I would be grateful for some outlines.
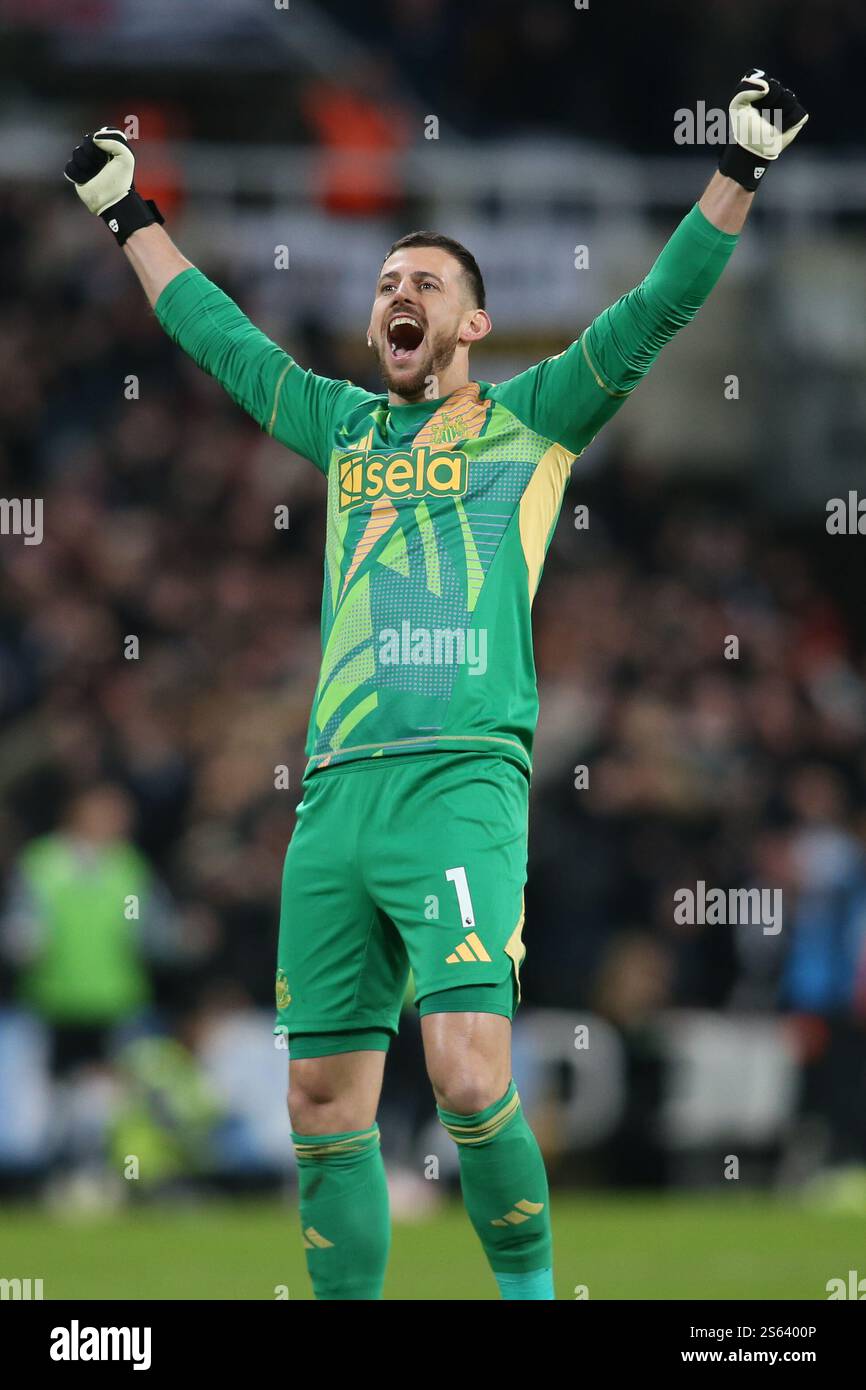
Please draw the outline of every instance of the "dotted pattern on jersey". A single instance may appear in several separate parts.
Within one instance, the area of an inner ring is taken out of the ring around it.
[[[513,470],[518,465],[528,465],[528,475],[551,446],[550,440],[519,425],[514,419],[503,412],[506,417],[502,428],[485,434],[477,440],[467,441],[465,447],[470,463],[470,481],[478,470],[489,469],[495,473],[495,466],[505,465],[498,478],[494,475],[485,481],[496,490],[501,501],[509,499],[515,502],[519,499],[520,491],[515,494],[515,480]]]
[[[431,635],[438,629],[459,629],[465,632],[471,621],[467,608],[465,574],[457,572],[450,555],[440,545],[439,552],[441,596],[431,593],[427,587],[425,561],[420,533],[414,527],[406,537],[410,571],[408,579],[382,567],[371,587],[372,615],[377,662],[376,683],[378,688],[410,692],[447,701],[461,667],[456,660],[413,664],[402,660],[402,647],[398,663],[380,661],[383,628],[396,631],[402,641],[402,620],[409,620],[412,631],[422,630]]]

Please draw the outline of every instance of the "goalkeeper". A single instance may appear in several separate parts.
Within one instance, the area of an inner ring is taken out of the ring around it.
[[[390,1238],[388,1196],[376,1118],[387,1048],[396,1030],[409,969],[413,972],[427,1066],[441,1122],[457,1145],[464,1202],[504,1299],[553,1298],[551,1219],[546,1170],[511,1077],[511,1021],[520,997],[529,779],[537,706],[530,610],[573,461],[626,400],[674,334],[692,319],[724,271],[763,178],[808,118],[792,93],[757,69],[741,81],[731,103],[731,139],[700,202],[687,213],[643,282],[602,313],[565,350],[496,386],[470,377],[470,351],[491,329],[481,272],[467,248],[441,233],[414,232],[392,244],[378,273],[367,331],[386,389],[379,395],[305,371],[181,254],[161,226],[161,214],[133,187],[134,155],[120,132],[104,128],[77,148],[66,170],[85,206],[101,217],[123,249],[165,331],[277,440],[309,460],[328,479],[321,666],[310,719],[303,795],[285,862],[276,981],[277,1029],[289,1034],[289,1106],[298,1164],[302,1239],[315,1294],[324,1300],[381,1298]]]

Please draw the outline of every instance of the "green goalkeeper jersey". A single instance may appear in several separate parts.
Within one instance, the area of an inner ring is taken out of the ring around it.
[[[502,384],[473,381],[443,398],[392,407],[385,396],[306,371],[251,323],[232,301],[195,268],[172,279],[155,306],[161,326],[272,436],[315,464],[327,477],[328,495],[321,633],[322,661],[309,724],[307,773],[348,761],[435,750],[499,752],[529,771],[538,707],[530,609],[573,462],[625,400],[674,333],[692,318],[716,282],[738,239],[713,227],[696,206],[681,223],[644,281],[596,318],[571,346]]]

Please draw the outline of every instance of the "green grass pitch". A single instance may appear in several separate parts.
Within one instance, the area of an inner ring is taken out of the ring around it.
[[[575,1286],[586,1285],[590,1299],[826,1299],[826,1281],[864,1267],[864,1217],[815,1211],[767,1197],[716,1198],[584,1196],[555,1195],[554,1220],[557,1299],[575,1299]],[[210,1202],[192,1207],[144,1208],[113,1215],[64,1219],[61,1213],[23,1207],[0,1212],[0,1277],[43,1278],[44,1299],[170,1299],[241,1300],[274,1299],[276,1286],[286,1286],[291,1301],[310,1298],[295,1208],[278,1202]],[[451,1202],[423,1222],[396,1224],[384,1297],[415,1300],[495,1300],[496,1287],[460,1205]]]

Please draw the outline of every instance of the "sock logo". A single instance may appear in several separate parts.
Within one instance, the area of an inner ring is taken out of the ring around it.
[[[524,1198],[515,1203],[511,1210],[502,1218],[491,1221],[492,1226],[503,1227],[517,1225],[524,1223],[540,1213],[544,1207],[544,1203],[535,1203]]]
[[[304,1241],[303,1242],[305,1249],[319,1249],[334,1248],[334,1244],[321,1235],[313,1226],[309,1226],[303,1232]]]

